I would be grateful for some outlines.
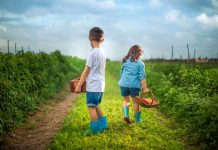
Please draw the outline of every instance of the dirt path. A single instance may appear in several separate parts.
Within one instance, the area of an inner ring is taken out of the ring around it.
[[[35,114],[21,127],[17,128],[15,131],[15,137],[5,137],[6,143],[7,144],[2,147],[0,147],[0,149],[6,150],[10,149],[17,150],[42,150],[47,149],[48,146],[55,135],[62,125],[64,117],[66,116],[72,105],[75,100],[75,94],[69,94],[69,91],[62,91],[62,92],[57,95],[57,96],[53,98],[55,100],[51,100],[50,104],[45,105]]]

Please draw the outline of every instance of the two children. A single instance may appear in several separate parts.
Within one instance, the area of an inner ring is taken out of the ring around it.
[[[95,27],[90,30],[89,34],[89,38],[92,49],[89,54],[86,63],[85,69],[84,69],[79,82],[75,90],[77,93],[81,92],[81,88],[82,84],[86,81],[86,104],[88,108],[91,120],[90,123],[90,130],[85,131],[85,135],[96,134],[94,133],[100,132],[108,128],[106,115],[104,117],[101,110],[98,106],[101,102],[102,97],[105,87],[105,73],[106,59],[103,50],[99,47],[104,40],[104,33],[102,29],[98,27]],[[129,104],[130,100],[129,96],[131,96],[133,100],[134,105],[135,117],[135,122],[140,122],[142,121],[140,117],[141,113],[139,107],[139,106],[135,100],[135,97],[139,95],[139,92],[142,87],[144,93],[148,91],[146,84],[145,76],[144,63],[141,61],[139,59],[143,52],[138,45],[133,45],[130,49],[127,55],[123,59],[123,63],[121,71],[121,78],[119,82],[121,93],[124,98],[123,106],[124,114],[124,119],[127,123],[131,123],[129,116]]]

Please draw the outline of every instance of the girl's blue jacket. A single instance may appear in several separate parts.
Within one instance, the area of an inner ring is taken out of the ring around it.
[[[145,66],[143,62],[139,60],[135,61],[130,61],[130,59],[127,60],[127,61],[122,64],[122,67],[120,73],[120,77],[121,77],[118,83],[120,86],[125,87],[133,88],[137,88],[141,89],[141,80],[145,79],[146,76],[145,71]]]

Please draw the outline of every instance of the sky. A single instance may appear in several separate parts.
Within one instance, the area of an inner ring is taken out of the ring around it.
[[[142,59],[155,58],[171,58],[172,46],[174,51],[174,58],[187,58],[187,44],[188,42],[191,57],[194,57],[194,50],[196,50],[196,57],[200,57],[218,58],[218,0],[0,0],[0,51],[7,52],[7,40],[10,40],[10,52],[14,53],[14,44],[16,43],[18,50],[22,45],[26,51],[29,45],[30,50],[36,52],[43,51],[49,53],[57,49],[61,51],[62,54],[80,57],[86,59],[91,48],[88,38],[89,30],[93,27],[97,26],[103,29],[105,33],[104,41],[101,45],[105,52],[106,57],[112,60],[120,60],[125,56],[132,45],[137,44],[141,46],[144,51]]]

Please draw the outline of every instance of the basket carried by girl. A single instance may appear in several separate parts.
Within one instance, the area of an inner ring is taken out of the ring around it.
[[[159,103],[159,100],[158,99],[154,97],[154,95],[152,91],[148,91],[148,93],[146,93],[140,92],[142,93],[141,96],[137,96],[136,99],[137,103],[141,106],[147,108],[152,108],[156,107]]]

